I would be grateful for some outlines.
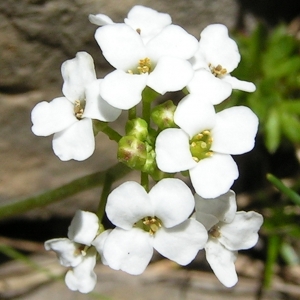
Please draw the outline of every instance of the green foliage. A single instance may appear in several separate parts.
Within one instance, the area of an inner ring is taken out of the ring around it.
[[[257,88],[256,93],[242,93],[238,91],[234,91],[229,101],[224,104],[227,106],[240,105],[245,105],[249,107],[258,115],[260,122],[260,132],[263,136],[266,147],[270,153],[274,153],[277,149],[283,140],[287,140],[293,144],[300,143],[300,41],[288,33],[286,26],[281,25],[269,32],[260,24],[253,33],[248,37],[239,34],[236,39],[240,49],[242,60],[239,65],[232,75],[242,80],[254,82]]]

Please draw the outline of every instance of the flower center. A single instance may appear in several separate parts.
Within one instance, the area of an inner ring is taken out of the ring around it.
[[[217,67],[212,66],[212,64],[209,64],[209,67],[213,75],[216,77],[225,75],[227,72],[227,70],[220,65],[215,66]]]
[[[208,232],[209,235],[214,238],[219,238],[221,235],[220,230],[219,232],[220,227],[216,225],[212,227]]]
[[[213,152],[210,150],[213,140],[213,139],[209,130],[205,130],[200,133],[196,134],[190,141],[190,149],[193,159],[197,162],[198,162],[202,159],[212,156]]]
[[[84,100],[80,101],[81,100],[75,100],[74,107],[74,111],[75,117],[79,120],[83,119],[82,118],[82,114],[83,116],[85,106],[85,102]]]
[[[128,73],[131,74],[141,74],[150,73],[152,70],[151,61],[150,59],[146,57],[147,58],[141,59],[139,60],[138,65],[136,69],[137,70],[128,70]]]
[[[145,231],[150,232],[148,233],[152,236],[161,228],[162,224],[161,220],[159,218],[155,217],[147,216],[135,224],[136,226],[144,230]]]

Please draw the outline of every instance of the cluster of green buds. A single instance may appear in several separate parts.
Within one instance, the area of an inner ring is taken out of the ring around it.
[[[172,176],[171,174],[162,172],[158,168],[156,163],[155,144],[156,137],[161,130],[177,127],[174,121],[174,114],[176,107],[170,99],[162,104],[159,105],[154,108],[151,113],[151,118],[153,122],[157,127],[157,129],[152,128],[144,119],[140,118],[129,119],[126,124],[125,131],[125,135],[118,141],[118,152],[117,154],[118,160],[124,163],[131,168],[148,174],[155,180],[159,180],[163,178]]]

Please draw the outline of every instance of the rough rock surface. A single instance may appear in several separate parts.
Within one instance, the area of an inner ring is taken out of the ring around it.
[[[61,81],[60,66],[64,60],[75,57],[76,52],[84,50],[88,52],[94,57],[100,77],[104,75],[109,66],[102,56],[94,37],[94,32],[97,27],[89,22],[87,17],[90,13],[95,14],[100,12],[109,15],[114,21],[122,22],[126,16],[131,7],[138,3],[171,14],[174,23],[182,26],[188,31],[198,37],[201,30],[209,23],[220,22],[232,28],[234,24],[238,6],[234,0],[193,0],[189,1],[181,0],[152,1],[148,0],[137,1],[131,0],[124,1],[118,0],[21,0],[8,0],[0,2],[0,92],[18,93],[47,86],[54,83],[58,85]]]

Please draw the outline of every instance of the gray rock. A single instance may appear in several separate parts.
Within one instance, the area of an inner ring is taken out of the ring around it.
[[[138,3],[171,15],[174,23],[182,26],[189,32],[197,37],[202,29],[207,25],[213,23],[223,23],[230,28],[234,26],[237,13],[237,3],[233,0],[178,0],[154,1],[146,0],[138,1],[130,0],[126,1],[112,0],[108,1],[104,0],[8,0],[0,2],[0,51],[1,55],[0,66],[0,92],[17,93],[40,88],[53,84],[60,85],[62,81],[60,71],[60,67],[63,61],[74,57],[77,51],[87,51],[93,56],[98,70],[98,76],[103,77],[109,69],[109,65],[104,59],[94,38],[94,33],[97,27],[89,22],[87,17],[90,13],[94,14],[101,13],[108,14],[115,22],[122,22],[126,16],[131,7]]]

